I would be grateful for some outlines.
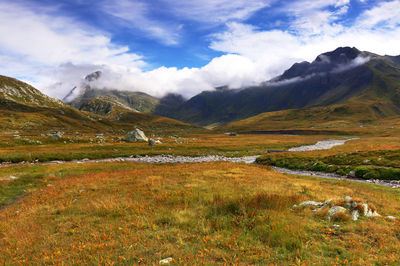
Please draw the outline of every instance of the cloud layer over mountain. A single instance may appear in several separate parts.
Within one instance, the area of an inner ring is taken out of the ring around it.
[[[311,61],[320,53],[334,49],[339,46],[351,46],[381,54],[400,55],[400,0],[383,1],[351,0],[313,0],[279,1],[270,0],[232,1],[222,0],[180,1],[158,0],[150,1],[128,0],[87,2],[83,7],[81,1],[70,1],[86,12],[80,16],[69,11],[61,4],[44,4],[40,1],[28,0],[0,2],[0,57],[0,74],[24,79],[49,95],[61,98],[73,87],[79,85],[86,75],[100,69],[104,75],[95,85],[108,88],[143,91],[156,96],[162,96],[169,92],[175,92],[190,97],[204,90],[211,90],[215,87],[227,85],[233,88],[258,84],[279,74],[293,63],[304,60]],[[182,68],[180,60],[189,60],[185,54],[206,58]],[[157,58],[167,58],[161,62]]]

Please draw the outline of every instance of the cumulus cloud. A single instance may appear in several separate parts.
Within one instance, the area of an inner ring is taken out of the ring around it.
[[[76,96],[81,88],[87,84],[82,73],[90,73],[98,70],[102,72],[101,78],[90,83],[91,86],[102,89],[115,89],[133,91],[142,91],[154,96],[161,97],[168,93],[177,93],[187,98],[206,90],[212,90],[216,87],[227,85],[231,87],[238,88],[244,86],[259,84],[253,78],[253,74],[257,66],[252,61],[245,57],[237,55],[229,54],[214,59],[208,64],[201,68],[185,68],[181,69],[161,67],[151,71],[144,72],[139,69],[115,65],[74,65],[70,64],[64,65],[57,69],[56,78],[59,82],[53,84],[49,87],[49,91],[63,92],[65,97],[73,87],[77,86],[79,88],[75,92]]]

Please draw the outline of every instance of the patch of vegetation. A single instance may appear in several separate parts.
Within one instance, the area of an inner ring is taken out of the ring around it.
[[[347,153],[341,153],[332,155],[324,156],[317,154],[310,156],[298,154],[283,154],[265,155],[257,159],[258,163],[291,169],[317,171],[331,173],[336,173],[345,176],[349,175],[358,178],[367,179],[400,180],[400,150],[379,150],[377,151],[363,151]]]

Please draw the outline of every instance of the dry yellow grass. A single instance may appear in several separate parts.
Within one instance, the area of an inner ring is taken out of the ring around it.
[[[400,216],[400,192],[396,190],[370,185],[312,178],[302,178],[279,174],[263,167],[220,162],[214,163],[171,165],[146,165],[130,163],[114,163],[78,165],[47,166],[37,170],[49,176],[42,179],[43,185],[30,190],[24,198],[0,211],[0,264],[84,264],[157,264],[160,259],[172,256],[176,264],[291,264],[346,264],[351,263],[360,265],[377,264],[389,264],[399,262],[400,238],[400,222],[382,219],[362,219],[356,222],[339,222],[340,230],[334,230],[324,216],[319,217],[308,211],[293,211],[290,206],[303,200],[322,200],[341,197],[348,195],[365,199],[377,206],[378,211],[382,214]],[[27,166],[22,171],[32,171]]]

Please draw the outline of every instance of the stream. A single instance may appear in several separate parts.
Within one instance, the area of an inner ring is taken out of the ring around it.
[[[158,155],[156,156],[136,156],[100,159],[91,160],[87,159],[67,161],[53,161],[41,163],[39,162],[5,163],[1,163],[0,167],[19,165],[37,164],[48,165],[71,163],[75,163],[79,164],[86,163],[117,162],[130,162],[154,164],[179,163],[198,163],[223,161],[228,162],[239,163],[254,164],[256,160],[259,156],[229,157],[214,155],[199,156],[195,157],[185,156]],[[287,168],[272,167],[276,172],[294,175],[313,176],[313,177],[333,179],[344,180],[366,183],[371,183],[383,186],[395,188],[400,188],[400,181],[366,180],[350,178],[335,174],[320,172],[285,169]],[[288,151],[292,152],[297,151],[308,151],[329,149],[336,146],[343,145],[348,141],[357,139],[352,137],[352,139],[319,141],[315,144],[291,148]]]

